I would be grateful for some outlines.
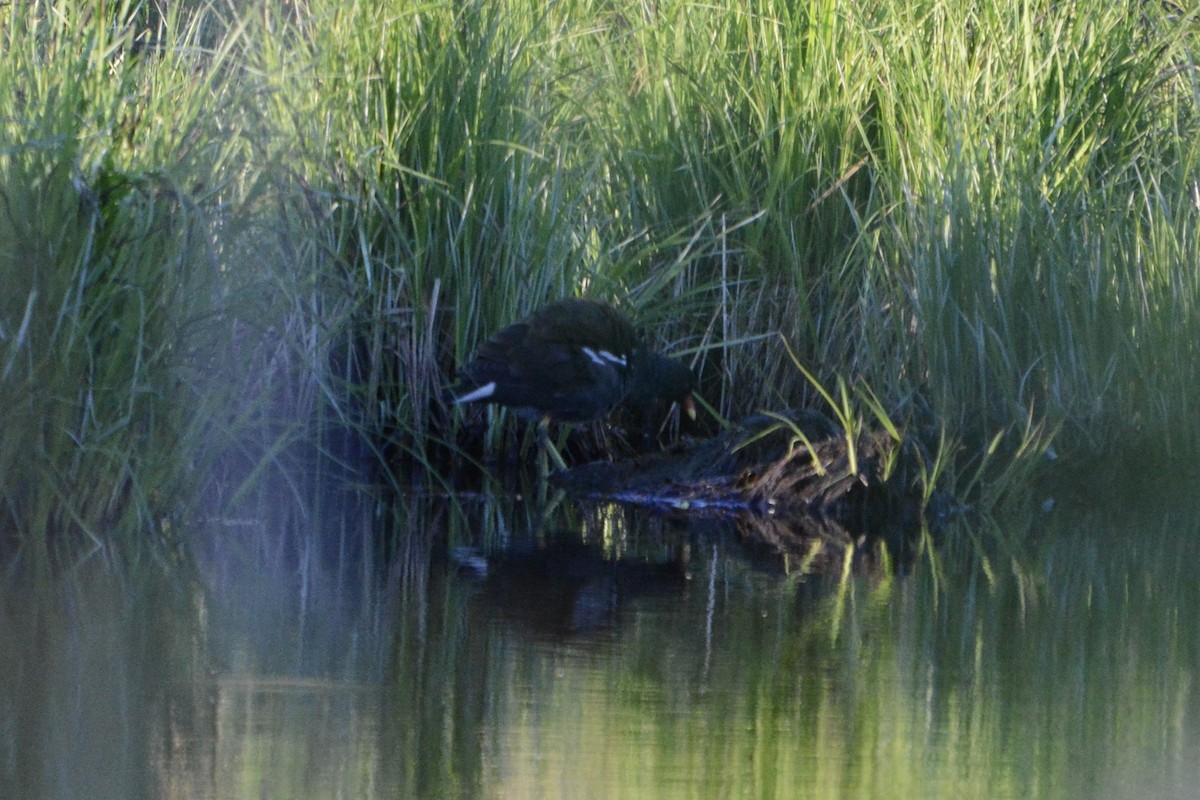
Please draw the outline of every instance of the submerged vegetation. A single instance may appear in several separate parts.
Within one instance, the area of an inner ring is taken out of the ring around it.
[[[549,300],[578,293],[616,302],[664,347],[695,364],[705,399],[722,418],[822,404],[819,387],[855,386],[867,415],[941,443],[928,468],[962,490],[985,483],[984,461],[1022,477],[1052,440],[1062,462],[1194,457],[1200,450],[1200,92],[1198,12],[1169,3],[924,0],[717,3],[566,0],[413,4],[312,0],[290,3],[33,2],[0,10],[0,532],[5,550],[43,563],[56,552],[167,556],[175,519],[265,490],[304,493],[312,471],[365,461],[435,478],[435,454],[460,444],[442,392],[454,369],[488,333]],[[485,449],[500,447],[505,426],[494,425]],[[338,446],[353,431],[360,453]]]

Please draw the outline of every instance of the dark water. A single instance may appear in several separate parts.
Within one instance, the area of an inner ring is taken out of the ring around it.
[[[743,550],[735,527],[715,521],[686,522],[604,506],[543,508],[526,500],[422,497],[396,505],[275,520],[212,518],[195,534],[203,570],[194,578],[116,579],[96,560],[55,591],[6,588],[0,604],[0,798],[32,798],[1127,798],[1200,797],[1200,635],[1200,510],[1156,504],[1153,511],[1058,510],[985,525],[962,522],[891,561],[868,547],[851,560],[817,559],[825,574],[801,575],[766,552]]]

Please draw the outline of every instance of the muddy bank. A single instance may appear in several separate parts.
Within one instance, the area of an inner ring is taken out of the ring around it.
[[[823,561],[840,556],[850,544],[862,546],[870,539],[904,540],[924,523],[942,517],[949,500],[935,493],[926,504],[915,471],[925,453],[919,442],[897,440],[883,430],[863,431],[851,442],[842,429],[819,412],[797,411],[776,415],[759,414],[742,421],[714,439],[681,443],[668,451],[611,462],[591,462],[551,476],[552,483],[574,496],[636,504],[689,515],[720,515],[734,518],[741,541],[783,560],[785,568],[802,565],[804,571],[821,568]]]

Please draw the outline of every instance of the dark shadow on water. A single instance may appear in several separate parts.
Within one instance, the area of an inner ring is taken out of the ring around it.
[[[606,555],[600,546],[581,543],[571,535],[563,533],[553,537],[543,546],[515,548],[486,559],[474,554],[460,569],[477,577],[478,592],[474,596],[473,613],[482,618],[493,618],[526,628],[536,635],[556,637],[586,633],[615,625],[623,606],[643,596],[674,593],[684,590],[689,579],[687,545],[681,545],[667,560],[655,561]]]

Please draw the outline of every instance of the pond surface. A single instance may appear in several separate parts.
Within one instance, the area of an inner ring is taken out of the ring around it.
[[[201,570],[190,578],[119,580],[90,563],[55,590],[6,587],[0,596],[0,798],[1128,798],[1195,797],[1200,790],[1200,635],[1200,510],[1154,503],[1155,512],[1058,510],[980,527],[962,521],[891,560],[868,548],[850,561],[831,559],[824,574],[801,575],[768,553],[743,550],[735,526],[715,520],[684,521],[610,506],[544,505],[511,497],[412,497],[395,505],[276,519],[211,519],[195,534]]]

